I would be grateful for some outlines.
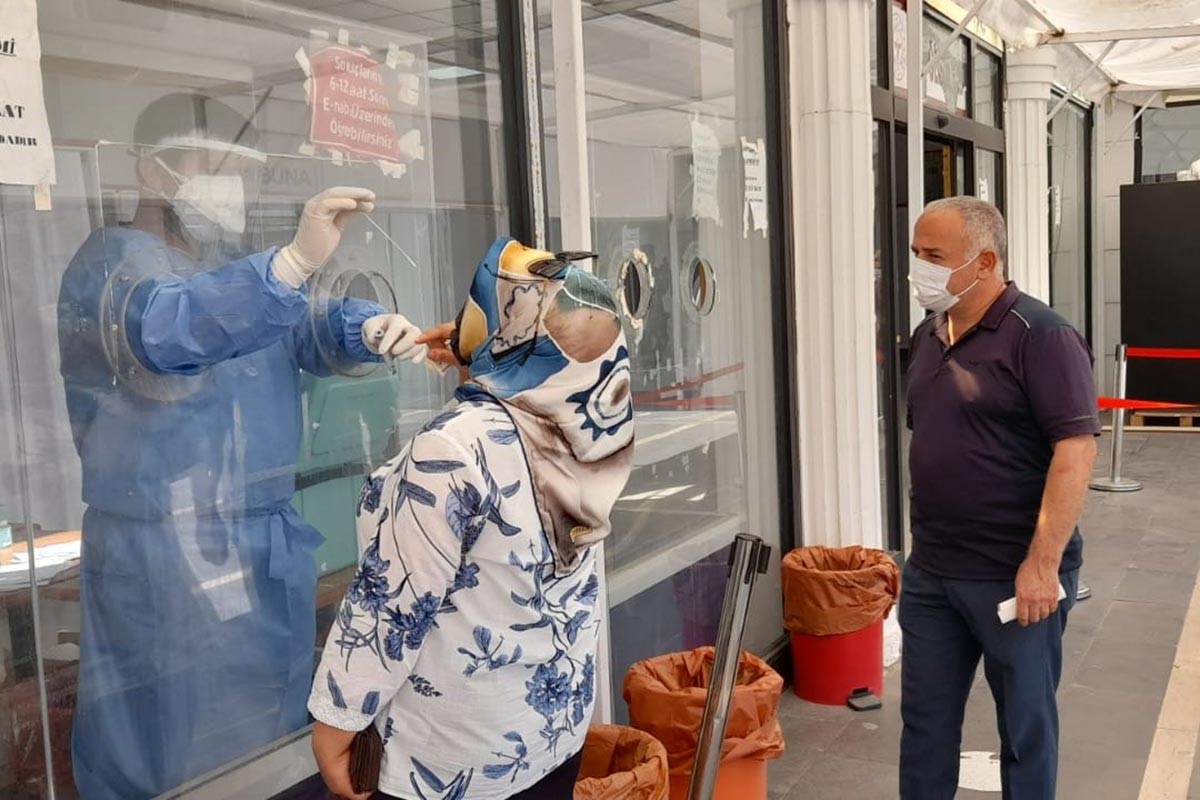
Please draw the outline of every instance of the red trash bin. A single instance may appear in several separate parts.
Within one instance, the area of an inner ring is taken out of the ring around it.
[[[899,593],[899,571],[894,561],[884,552],[855,546],[844,548],[809,547],[796,550],[786,556],[782,564],[785,624],[791,635],[794,692],[803,699],[818,704],[843,705],[856,690],[864,689],[883,697],[883,624]]]

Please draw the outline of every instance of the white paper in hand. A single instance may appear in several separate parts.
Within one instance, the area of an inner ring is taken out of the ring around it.
[[[1016,619],[1017,611],[1017,599],[1014,597],[997,604],[997,611],[1001,624],[1008,624]],[[1066,592],[1064,588],[1060,583],[1059,587],[1058,598],[1060,602],[1066,598]]]

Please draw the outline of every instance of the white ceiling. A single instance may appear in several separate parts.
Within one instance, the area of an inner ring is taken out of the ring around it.
[[[38,0],[46,73],[73,74],[173,88],[199,89],[278,86],[276,97],[302,81],[293,54],[308,41],[309,29],[347,30],[352,42],[381,47],[390,42],[427,49],[430,68],[461,67],[430,83],[431,113],[444,116],[500,119],[495,1],[491,0],[349,0],[275,0]],[[735,28],[724,0],[592,0],[584,5],[584,36],[590,134],[599,141],[640,146],[685,146],[690,143],[689,114],[701,112],[723,141],[733,142],[735,61],[732,40]],[[547,133],[554,134],[553,53],[547,3],[542,1],[541,53]]]
[[[1142,31],[1200,24],[1200,0],[989,0],[980,13],[981,19],[994,28],[1010,44],[1017,47],[1035,46],[1048,36],[1060,32],[1074,34],[1129,30]],[[1123,92],[1150,92],[1200,88],[1200,36],[1119,41],[1102,63],[1103,69],[1118,82],[1117,90]],[[1101,55],[1108,47],[1109,42],[1101,41],[1076,45],[1058,44],[1054,46],[1064,72],[1077,75],[1087,68],[1089,60]],[[1112,88],[1106,77],[1101,75],[1081,88],[1094,99]],[[966,0],[959,0],[960,4],[971,4]]]

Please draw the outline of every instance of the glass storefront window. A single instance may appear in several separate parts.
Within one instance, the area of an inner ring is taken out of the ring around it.
[[[907,94],[907,27],[906,4],[905,0],[894,0],[890,5],[892,37],[891,67],[892,71],[891,86],[901,95]]]
[[[950,45],[925,79],[926,100],[934,106],[962,116],[969,116],[969,47],[967,38],[959,36]],[[892,32],[892,86],[901,97],[907,94],[907,26],[906,3],[902,0],[894,0],[890,5]],[[923,18],[922,50],[924,62],[928,64],[933,55],[953,32],[952,28],[926,14]]]
[[[1088,336],[1088,229],[1087,225],[1089,173],[1087,155],[1090,142],[1088,111],[1069,103],[1051,120],[1049,153],[1050,265],[1051,305],[1084,335]]]
[[[766,206],[747,202],[751,186],[773,170],[762,143],[766,136],[762,3],[622,3],[618,12],[586,14],[588,139],[596,269],[625,302],[625,321],[630,344],[639,436],[633,476],[613,515],[613,536],[607,544],[613,678],[617,698],[626,669],[639,659],[714,643],[725,585],[729,544],[739,531],[760,535],[775,549],[772,571],[756,585],[744,646],[760,654],[768,653],[781,634],[778,557],[780,538],[775,391],[776,365],[770,344],[780,328],[772,319],[772,261]],[[552,135],[547,142],[548,174],[557,174],[557,148]],[[550,182],[551,232],[560,211],[554,180]],[[547,84],[543,94],[547,118],[553,120],[554,90]],[[543,52],[550,52],[550,31],[543,31]]]
[[[17,547],[1,554],[0,796],[73,797],[124,798],[158,795],[302,727],[313,662],[357,562],[354,517],[363,475],[384,460],[442,405],[452,384],[420,368],[366,365],[360,321],[380,309],[401,313],[422,327],[454,317],[480,254],[508,226],[495,4],[449,0],[402,4],[212,0],[200,3],[45,0],[38,4],[46,98],[58,173],[49,208],[36,208],[28,187],[0,186],[0,398],[0,495]],[[372,219],[355,221],[305,297],[281,283],[269,265],[272,248],[292,240],[305,200],[330,186],[366,186],[378,195]],[[36,634],[46,683],[53,775],[45,774],[33,641]]]
[[[967,100],[969,83],[968,62],[968,48],[966,39],[959,36],[954,41],[930,71],[926,83],[926,98],[950,112],[965,115],[969,113]],[[926,64],[953,32],[952,28],[926,16],[923,21],[923,41]]]
[[[886,188],[887,184],[886,163],[884,150],[887,140],[886,126],[882,123],[875,123],[872,133],[873,163],[875,179],[874,248],[873,270],[875,297],[877,389],[877,419],[880,447],[879,453],[881,506],[887,531],[885,541],[894,541],[891,490],[892,471],[889,450],[892,432],[889,426],[891,399],[890,388],[892,384],[889,373],[891,367],[893,346],[891,330],[891,296],[887,277],[884,250],[887,234],[886,216],[888,209]]]
[[[974,195],[980,199],[989,202],[1002,208],[999,190],[1001,188],[1002,174],[1000,167],[1000,154],[981,148],[977,148],[975,158],[976,185]]]
[[[1146,110],[1140,121],[1140,168],[1139,183],[1168,182],[1180,179],[1180,173],[1191,179],[1188,174],[1200,159],[1200,104]],[[1200,165],[1195,168],[1200,173]]]
[[[974,62],[975,83],[974,94],[974,118],[982,124],[1001,127],[1002,91],[1002,62],[1000,58],[981,47],[976,47]]]
[[[872,85],[882,85],[879,64],[879,35],[881,18],[880,13],[880,0],[872,0],[871,7],[870,50],[870,66]]]

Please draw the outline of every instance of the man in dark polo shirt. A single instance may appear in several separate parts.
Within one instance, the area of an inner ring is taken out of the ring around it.
[[[1058,314],[1005,281],[1006,234],[1004,218],[994,206],[974,198],[950,198],[929,205],[914,230],[911,279],[918,301],[932,313],[913,334],[908,396],[913,546],[904,571],[899,619],[903,630],[901,783],[902,800],[949,800],[957,792],[962,722],[967,701],[980,658],[997,706],[1003,797],[1019,800],[1051,800],[1055,796],[1059,727],[1055,694],[1061,673],[1063,629],[1075,597],[1083,546],[1077,527],[1095,456],[1099,427],[1091,355],[1083,338]],[[1016,596],[1017,622],[1001,624],[996,605]],[[1059,601],[1060,582],[1068,599]]]

